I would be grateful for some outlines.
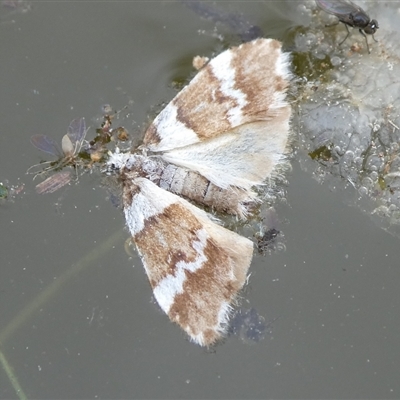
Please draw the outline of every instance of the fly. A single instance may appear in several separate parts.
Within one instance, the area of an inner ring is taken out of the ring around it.
[[[71,166],[76,169],[81,163],[80,156],[85,140],[87,130],[84,117],[72,121],[69,126],[67,133],[63,136],[60,149],[57,142],[45,135],[41,134],[35,135],[31,137],[31,142],[33,146],[42,151],[58,158],[56,160],[34,165],[28,169],[28,173],[34,173],[35,177],[50,170],[60,170],[67,166]],[[71,175],[70,171],[60,171],[46,179],[46,180],[36,186],[37,193],[51,193],[55,191],[69,183],[71,179]],[[49,164],[48,167],[39,172],[35,172],[40,165]]]
[[[349,0],[316,0],[317,5],[324,11],[337,17],[340,22],[344,23],[347,31],[347,34],[345,38],[339,45],[343,44],[350,34],[348,26],[359,28],[359,32],[365,37],[368,53],[370,53],[370,51],[366,34],[371,34],[375,42],[377,42],[373,35],[379,27],[378,22],[374,19],[371,20],[367,13],[360,7]]]

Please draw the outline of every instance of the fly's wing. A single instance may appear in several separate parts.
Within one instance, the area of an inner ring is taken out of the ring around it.
[[[316,0],[317,5],[324,11],[328,13],[332,14],[336,16],[340,19],[345,21],[349,20],[349,14],[356,12],[363,11],[359,6],[350,1],[342,0]]]
[[[84,139],[86,132],[86,127],[85,118],[81,117],[83,118],[74,119],[70,124],[68,128],[67,135],[71,141],[74,147],[76,143],[80,142]]]
[[[290,75],[288,67],[289,63],[289,55],[282,53],[280,42],[270,39],[258,39],[225,51],[217,56],[201,69],[191,82],[173,99],[155,119],[146,131],[144,139],[144,147],[154,152],[167,151],[212,139],[242,125],[260,121],[271,121],[286,106],[285,95]]]
[[[134,173],[127,173],[125,177],[123,198],[125,218],[149,279],[156,300],[165,313],[185,331],[193,342],[207,346],[218,340],[226,331],[232,303],[235,299],[238,291],[243,287],[252,256],[253,246],[251,241],[212,222],[204,211],[199,210],[188,202],[171,193],[164,191],[145,178],[136,178]]]
[[[49,154],[59,157],[62,157],[62,154],[57,143],[54,140],[47,136],[42,134],[38,134],[33,136],[32,136],[30,140],[32,145],[38,149]]]
[[[61,171],[49,177],[45,180],[36,186],[36,190],[38,194],[43,194],[52,193],[58,190],[68,184],[71,180],[71,171]]]

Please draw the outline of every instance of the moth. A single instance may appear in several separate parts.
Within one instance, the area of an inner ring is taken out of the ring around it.
[[[142,146],[125,153],[116,151],[110,155],[107,168],[118,172],[123,188],[123,207],[127,225],[142,261],[156,300],[163,311],[188,334],[191,341],[203,346],[211,346],[227,333],[229,318],[239,292],[245,284],[253,253],[253,242],[221,226],[216,218],[196,205],[219,212],[225,212],[243,219],[248,217],[259,200],[256,190],[264,185],[268,178],[273,179],[281,164],[285,162],[289,146],[289,127],[291,108],[285,98],[291,76],[289,69],[290,55],[282,51],[280,42],[270,39],[257,39],[222,52],[207,63],[161,112],[146,130]]]

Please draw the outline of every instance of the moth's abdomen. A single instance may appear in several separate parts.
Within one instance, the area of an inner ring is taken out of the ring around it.
[[[184,168],[170,164],[163,170],[159,184],[161,188],[182,196],[198,203],[212,208],[217,211],[239,216],[241,218],[245,218],[251,207],[255,203],[256,199],[254,192],[247,191],[242,189],[229,187],[224,189],[218,187],[199,174]]]
[[[145,177],[163,189],[184,197],[201,205],[207,206],[216,211],[236,215],[241,218],[245,218],[256,202],[256,195],[254,192],[234,187],[229,187],[225,189],[220,188],[212,183],[201,175],[193,171],[167,163],[157,157],[146,157],[137,155],[133,155],[128,165],[130,170],[136,172],[138,176]]]

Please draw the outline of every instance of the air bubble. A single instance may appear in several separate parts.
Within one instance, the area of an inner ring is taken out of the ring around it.
[[[369,177],[365,177],[362,181],[362,186],[363,184],[365,188],[372,188],[373,186],[373,182],[371,178]]]
[[[399,144],[395,142],[393,143],[391,143],[390,147],[393,152],[398,152],[399,148]]]
[[[379,177],[379,174],[375,171],[374,171],[370,173],[370,177],[374,183],[375,182],[376,182]]]
[[[361,157],[357,157],[354,159],[354,163],[358,166],[361,166],[363,162],[363,159]]]
[[[276,251],[282,252],[286,251],[286,245],[284,243],[280,242],[276,244]]]
[[[335,146],[334,149],[335,152],[340,155],[341,153],[342,155],[342,148],[339,146]]]
[[[385,206],[378,206],[373,212],[373,214],[378,214],[376,215],[384,217],[389,215],[389,211],[387,207]]]
[[[339,66],[342,62],[341,58],[337,56],[335,56],[331,58],[331,64],[334,66]]]
[[[367,164],[368,168],[372,171],[376,171],[380,169],[382,165],[382,160],[380,157],[376,156],[372,156],[368,159]]]
[[[350,151],[346,151],[345,156],[350,159],[353,159],[354,157],[354,152],[349,150]]]
[[[366,187],[362,186],[358,189],[359,194],[362,196],[367,196],[369,191],[368,190]]]

